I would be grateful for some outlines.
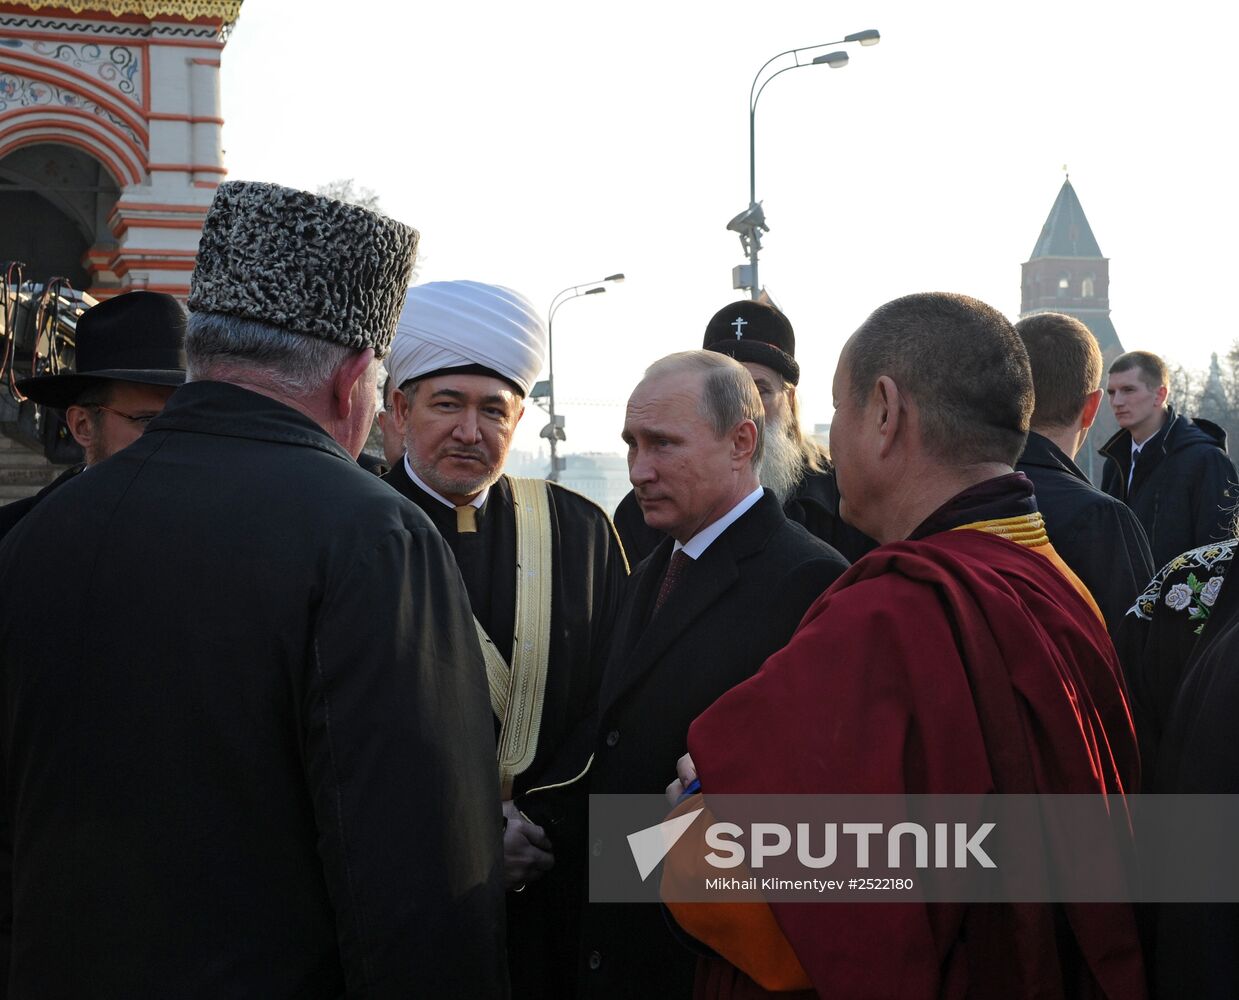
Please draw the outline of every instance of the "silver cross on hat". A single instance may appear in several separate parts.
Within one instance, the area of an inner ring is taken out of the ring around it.
[[[749,323],[742,316],[738,316],[736,320],[733,321],[731,325],[735,327],[736,331],[735,335],[737,340],[741,339],[743,335],[742,332],[742,326]]]

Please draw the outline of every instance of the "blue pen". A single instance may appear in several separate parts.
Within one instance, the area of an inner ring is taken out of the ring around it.
[[[677,805],[684,800],[701,791],[701,784],[700,779],[695,778],[683,791],[677,800]]]

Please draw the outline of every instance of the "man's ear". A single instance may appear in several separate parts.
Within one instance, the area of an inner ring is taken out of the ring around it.
[[[365,375],[374,359],[374,349],[368,348],[349,357],[336,370],[331,381],[333,416],[342,420],[348,418],[354,404],[353,393],[358,382]]]
[[[87,407],[72,405],[67,408],[65,415],[66,424],[75,440],[84,450],[89,451],[93,443],[97,426],[94,413]]]
[[[407,396],[401,389],[397,388],[392,393],[391,407],[389,412],[395,424],[396,430],[402,434],[407,419],[410,405]]]
[[[906,421],[905,402],[897,385],[889,376],[880,376],[874,390],[876,402],[874,419],[878,421],[878,430],[880,437],[880,457],[887,457],[893,448],[897,437],[904,428]]]
[[[1080,430],[1085,431],[1089,430],[1095,421],[1105,392],[1100,387],[1085,397],[1085,403],[1080,418]]]
[[[1165,404],[1168,396],[1168,386],[1160,386],[1157,391],[1156,397],[1156,405],[1160,408]]]
[[[731,437],[731,459],[738,467],[751,464],[757,441],[757,431],[754,421],[746,419],[739,422],[733,430]]]

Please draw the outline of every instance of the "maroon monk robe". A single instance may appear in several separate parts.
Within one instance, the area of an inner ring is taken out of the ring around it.
[[[882,547],[853,566],[812,606],[787,647],[769,659],[755,676],[723,695],[689,730],[689,747],[706,793],[1121,793],[1139,780],[1136,744],[1113,646],[1093,610],[1056,567],[1046,542],[1017,544],[984,530],[955,530]],[[994,906],[908,903],[774,904],[769,908],[814,988],[826,997],[1144,997],[1145,986],[1134,920],[1127,905],[1064,905],[1081,960],[1073,971],[1060,972],[1052,906],[1033,904]],[[722,974],[718,962],[702,964],[697,995],[759,996],[765,993],[741,973]]]

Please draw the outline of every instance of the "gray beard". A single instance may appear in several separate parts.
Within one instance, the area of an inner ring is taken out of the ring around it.
[[[797,442],[784,424],[767,424],[764,435],[763,453],[758,472],[761,485],[773,491],[781,505],[786,503],[802,480],[805,472],[805,461]]]

